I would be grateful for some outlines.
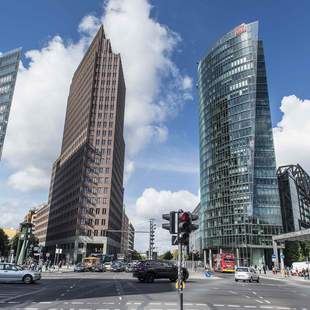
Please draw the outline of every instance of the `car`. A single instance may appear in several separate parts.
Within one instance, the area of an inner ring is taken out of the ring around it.
[[[111,271],[111,264],[112,266],[111,262],[107,262],[103,264],[104,267],[106,271]]]
[[[74,268],[74,272],[85,272],[86,270],[86,268],[84,264],[79,263],[75,265]]]
[[[25,269],[18,265],[10,263],[0,263],[0,282],[17,282],[21,281],[25,283],[26,284],[30,284],[41,279],[41,273],[40,271]]]
[[[99,264],[94,266],[93,266],[91,270],[91,271],[98,272],[102,272],[106,271],[105,266],[103,264]]]
[[[258,274],[253,267],[237,267],[235,271],[235,281],[238,282],[239,280],[244,282],[246,281],[251,282],[256,281],[258,284],[260,279]]]
[[[149,260],[150,261],[142,261],[137,264],[134,268],[133,273],[133,277],[137,278],[141,282],[153,283],[155,279],[168,279],[172,282],[176,281],[178,277],[178,267],[174,264],[170,262]],[[186,268],[182,268],[182,275],[183,281],[187,280],[189,276],[188,270]]]
[[[132,263],[128,263],[125,268],[125,271],[129,273],[129,272],[133,272],[134,266],[134,264]]]
[[[111,266],[111,271],[116,272],[121,272],[125,271],[125,265],[123,263],[119,262],[113,262]]]

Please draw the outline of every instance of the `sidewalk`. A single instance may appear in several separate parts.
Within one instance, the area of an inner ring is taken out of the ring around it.
[[[267,274],[263,274],[263,273],[259,275],[261,278],[272,279],[276,280],[289,282],[296,283],[302,283],[310,285],[310,280],[306,279],[302,278],[304,277],[294,276],[290,276],[286,277],[284,276],[280,273],[274,274],[270,271],[267,271]]]

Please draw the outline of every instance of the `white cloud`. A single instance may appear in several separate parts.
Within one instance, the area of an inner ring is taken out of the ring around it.
[[[24,170],[20,170],[9,177],[8,184],[13,188],[23,192],[27,192],[36,189],[36,190],[45,189],[49,186],[50,180],[50,175],[46,173],[46,171],[37,168],[32,166],[28,166]]]
[[[198,196],[195,195],[185,190],[175,192],[169,191],[159,191],[153,188],[147,188],[136,201],[135,205],[130,208],[128,213],[136,229],[141,230],[148,230],[149,228],[148,219],[154,218],[157,227],[155,237],[155,241],[158,251],[162,252],[171,248],[171,236],[168,231],[162,229],[161,224],[163,223],[162,214],[181,209],[184,211],[193,211],[199,201]],[[140,251],[146,251],[148,247],[148,237],[144,234],[136,234],[135,247]]]
[[[121,54],[123,64],[127,90],[126,99],[126,145],[129,156],[136,154],[147,144],[154,141],[162,142],[167,138],[168,132],[165,123],[170,116],[174,116],[182,105],[184,98],[191,99],[189,95],[191,91],[190,78],[182,76],[172,60],[172,54],[181,39],[179,35],[150,17],[151,6],[147,0],[109,0],[106,5],[103,20],[106,34],[111,40],[113,49]]]
[[[277,166],[291,164],[296,164],[298,163],[310,174],[310,160],[309,156],[310,152],[310,100],[308,99],[303,100],[293,95],[283,97],[280,108],[283,113],[282,119],[273,130],[274,133],[275,149],[277,161]]]
[[[40,184],[43,175],[50,176],[52,162],[56,159],[59,154],[63,130],[63,126],[65,114],[66,104],[70,83],[73,73],[79,62],[83,54],[85,47],[85,42],[82,40],[75,44],[71,43],[67,44],[58,36],[54,36],[41,50],[32,50],[24,53],[30,64],[25,68],[21,66],[17,79],[14,97],[11,110],[6,140],[5,140],[3,157],[8,163],[11,169],[16,170],[9,179],[9,183],[16,189],[35,190],[44,186],[46,190],[48,183],[44,181],[42,185]],[[29,184],[25,187],[26,177],[30,177]]]
[[[192,78],[188,77],[190,76],[186,76],[183,78],[182,85],[184,90],[190,89],[191,91],[192,87]]]
[[[111,41],[113,50],[121,54],[127,89],[126,100],[125,128],[126,150],[129,162],[134,160],[134,156],[149,143],[160,143],[166,141],[168,135],[167,120],[171,117],[176,115],[184,102],[184,98],[191,99],[191,83],[189,77],[181,75],[177,67],[172,60],[172,54],[180,40],[180,36],[150,17],[151,7],[147,0],[110,0],[105,3],[105,9],[103,15],[100,19],[92,15],[85,16],[78,27],[81,37],[78,42],[66,42],[59,36],[55,36],[47,42],[46,46],[41,49],[27,51],[25,55],[29,63],[25,68],[22,64],[18,75],[3,154],[3,158],[13,170],[13,174],[10,178],[10,184],[16,188],[25,188],[23,178],[30,174],[26,167],[31,166],[46,175],[50,175],[52,163],[59,155],[68,93],[71,79],[91,39],[99,27],[100,21],[104,23],[106,35]],[[32,173],[32,181],[27,190],[38,189],[39,182],[34,182],[35,174]],[[38,181],[43,179],[38,175]]]

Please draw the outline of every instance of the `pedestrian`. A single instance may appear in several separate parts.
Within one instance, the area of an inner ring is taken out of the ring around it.
[[[263,267],[264,274],[266,274],[266,266],[264,264]]]

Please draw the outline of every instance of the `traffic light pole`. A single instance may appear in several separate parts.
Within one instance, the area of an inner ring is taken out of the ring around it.
[[[182,245],[180,241],[179,234],[179,224],[177,229],[178,247],[178,286],[179,302],[180,310],[183,310],[183,288],[182,269]],[[179,211],[178,214],[179,216]]]

